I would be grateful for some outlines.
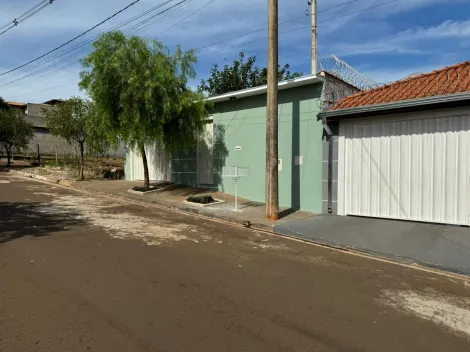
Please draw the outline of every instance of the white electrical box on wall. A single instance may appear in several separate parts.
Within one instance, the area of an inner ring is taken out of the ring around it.
[[[278,171],[282,171],[282,167],[283,163],[282,164],[282,159],[278,159]]]
[[[235,149],[235,151],[241,151],[242,149],[242,147],[240,146],[236,146]]]

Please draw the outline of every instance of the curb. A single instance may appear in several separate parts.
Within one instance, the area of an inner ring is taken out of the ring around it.
[[[259,230],[270,234],[276,236],[332,250],[350,254],[371,260],[375,260],[392,264],[402,266],[469,282],[469,274],[462,273],[451,269],[437,267],[430,264],[416,261],[400,257],[388,257],[383,254],[350,247],[333,242],[306,238],[292,233],[279,232],[275,231],[275,225],[271,226],[260,223],[251,223],[249,227],[252,230]],[[182,205],[176,205],[158,201],[146,202],[136,199],[132,199],[109,193],[94,190],[93,192],[85,188],[80,187],[78,181],[66,180],[51,180],[46,177],[25,172],[7,169],[10,172],[21,176],[35,179],[46,182],[61,185],[62,187],[71,188],[83,192],[108,198],[113,198],[118,200],[143,206],[177,211],[189,215],[194,214],[206,218],[246,228],[246,221],[240,220],[225,216],[220,216],[204,211],[204,208],[199,209]]]
[[[5,169],[10,173],[26,177],[35,179],[52,183],[58,184],[69,187],[74,187],[74,185],[78,182],[74,180],[64,179],[59,179],[49,178],[45,176],[35,174],[22,171],[20,171],[9,169]]]
[[[139,204],[150,206],[154,205],[171,210],[175,210],[199,215],[214,219],[218,219],[224,221],[233,223],[239,225],[245,226],[247,220],[240,220],[225,216],[218,216],[215,214],[205,211],[204,208],[194,208],[190,206],[171,204],[165,202],[157,201],[147,202],[132,198],[132,199],[122,196],[95,190],[91,193],[126,201],[130,201]],[[90,192],[91,191],[80,186],[78,181],[62,179],[53,179],[31,173],[9,169],[7,169],[10,173],[47,182],[57,184],[68,187],[78,189],[82,191]],[[251,223],[249,227],[252,229],[275,233],[274,230],[275,225],[271,226],[255,222],[249,222]]]
[[[240,220],[226,216],[218,216],[210,212],[204,211],[205,208],[195,208],[191,206],[171,204],[162,201],[154,200],[151,202],[146,202],[138,199],[130,198],[100,191],[93,191],[93,194],[98,194],[102,196],[110,197],[124,201],[131,202],[138,204],[146,206],[155,206],[166,209],[170,210],[174,210],[190,214],[195,214],[209,218],[214,219],[220,220],[231,223],[246,227],[245,225],[247,220]],[[274,226],[271,226],[260,223],[250,223],[250,228],[256,230],[264,231],[274,233]],[[79,183],[75,183],[71,188],[79,189],[83,191],[90,192],[88,189],[80,187]]]

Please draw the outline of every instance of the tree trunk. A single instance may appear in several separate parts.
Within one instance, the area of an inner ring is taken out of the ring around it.
[[[5,148],[7,155],[7,167],[10,167],[11,165],[11,148],[9,148],[5,147]]]
[[[144,172],[144,187],[150,188],[149,175],[148,164],[146,154],[144,145],[143,145],[140,147],[140,151],[142,156]]]
[[[82,141],[80,144],[79,142],[80,152],[80,174],[79,176],[82,181],[84,180],[84,144]]]

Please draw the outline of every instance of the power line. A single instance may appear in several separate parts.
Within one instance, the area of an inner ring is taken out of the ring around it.
[[[185,17],[181,20],[174,24],[158,34],[157,37],[159,37],[171,29],[180,24],[186,20],[202,10],[215,1],[216,0],[211,0],[204,5],[193,12],[189,15]]]
[[[0,35],[1,35],[7,32],[15,27],[19,24],[25,21],[36,14],[52,4],[55,0],[43,0],[38,4],[36,5],[32,8],[16,18],[12,21],[0,27]]]
[[[333,6],[328,8],[317,11],[317,13],[319,13],[327,11],[341,7],[342,7],[346,5],[360,1],[361,0],[352,0],[350,1]]]
[[[0,75],[1,76],[3,76],[7,74],[17,70],[30,64],[58,50],[63,47],[88,33],[94,29],[100,26],[118,15],[137,3],[141,1],[140,0],[136,0],[131,3],[122,9],[107,18],[101,22],[82,33],[63,44],[38,57],[22,65],[1,74]]]
[[[149,19],[142,21],[130,28],[125,31],[128,35],[132,32],[137,32],[133,30],[133,29],[141,24],[162,14],[169,12],[167,15],[174,13],[182,8],[181,4],[188,1],[188,0],[184,0],[156,14],[151,16]],[[48,70],[50,68],[58,65],[54,62],[53,64],[39,70],[28,75],[24,76],[12,81],[2,85],[2,87],[18,81],[29,76],[36,75]],[[136,19],[141,17],[146,14],[174,0],[170,0],[151,9],[146,11],[142,14],[136,16],[130,20],[127,21],[123,24],[127,24]],[[90,43],[94,41],[93,37],[92,39],[82,43],[55,57],[54,59],[62,56],[74,50],[75,49]],[[182,22],[193,15],[209,5],[216,0],[211,0],[190,15],[186,17],[182,20],[178,22],[178,24]],[[69,65],[65,65],[59,69],[64,69],[70,66],[75,64],[76,60]],[[77,53],[71,55],[64,60],[69,61],[70,59],[75,57]],[[110,29],[108,32],[115,30],[115,29],[123,26],[122,24]],[[48,75],[42,77],[40,80],[51,76],[57,72],[55,72]],[[190,3],[195,0],[189,0],[188,5]],[[97,35],[95,38],[97,38],[101,35]],[[171,27],[166,30],[167,32]],[[78,54],[83,51],[82,49]],[[18,90],[17,92],[12,94],[17,94]],[[36,66],[43,65],[40,64]]]
[[[99,37],[102,33],[86,41],[80,43],[53,57],[48,57],[46,62],[40,63],[36,63],[25,70],[30,71],[45,64],[45,63],[50,65],[44,68],[5,84],[6,85],[30,76],[38,74],[45,71],[49,68],[57,66],[57,63],[50,64],[50,60],[55,60],[82,47],[92,43]],[[168,0],[118,25],[103,33],[108,33],[117,30],[142,17],[176,0]],[[144,23],[169,11],[181,6],[182,3],[195,1],[193,0],[181,0],[180,2],[151,16],[150,17],[139,22],[132,27],[125,30],[124,32],[131,33],[135,28]],[[67,56],[62,62],[71,60],[78,55],[89,50],[85,48],[74,54]],[[21,66],[24,67],[43,58],[56,50],[53,50]],[[16,70],[12,77],[20,75],[20,71],[16,71],[22,67],[17,68],[6,72],[0,76],[5,75]]]
[[[43,72],[49,68],[56,66],[55,64],[50,65],[50,60],[57,59],[81,47],[91,43],[101,35],[98,35],[91,39],[74,46],[66,51],[60,54],[48,59],[49,66],[44,69],[34,72],[32,74],[21,77],[18,80]],[[112,28],[107,32],[113,31],[123,27],[128,24],[156,10],[173,1],[174,0],[168,0],[126,21],[119,25]],[[125,31],[129,34],[132,32],[138,32],[147,29],[156,22],[155,21],[147,26],[139,30],[135,30],[144,23],[161,14],[161,12],[136,24]],[[52,51],[21,66],[0,75],[3,76],[35,62],[53,52],[57,50],[52,50]],[[215,0],[210,1],[202,7],[174,25],[168,28],[158,35],[161,35],[170,29],[179,24],[204,8]],[[323,12],[331,10],[359,0],[353,0],[324,9],[318,12]],[[261,29],[247,33],[228,39],[231,40],[264,30],[266,28],[261,28]],[[306,17],[304,14],[303,16],[297,17],[281,23],[282,24],[297,20]],[[36,67],[43,65],[38,63],[27,69],[27,71],[30,71]],[[67,61],[74,58],[75,54],[68,56],[65,60]],[[78,55],[86,51],[86,50],[81,50],[77,53]],[[19,72],[11,77],[18,76]],[[218,44],[217,43],[209,45],[212,46]],[[6,84],[10,84],[10,81]],[[177,4],[173,6],[179,5]]]
[[[360,10],[355,11],[329,18],[318,22],[323,23],[341,18],[373,9],[393,3],[397,2],[402,0],[393,0],[380,4],[367,7]],[[229,41],[255,33],[268,29],[265,27],[246,33],[233,37],[210,44],[199,47],[194,50],[198,51]],[[290,30],[281,32],[281,34],[285,34],[305,28],[311,25],[304,25]],[[252,41],[243,43],[232,47],[237,47],[243,45],[250,44],[262,40],[266,40],[266,36]],[[294,18],[280,23],[280,24],[284,24],[302,18],[308,18],[304,14],[303,16]],[[355,1],[349,1],[349,2],[334,6],[330,8],[324,9],[319,12],[327,11],[337,7],[342,6]],[[70,66],[69,65],[60,68],[63,69]],[[7,83],[8,84],[13,83],[17,80]],[[75,62],[71,63],[75,65]]]
[[[79,48],[92,43],[102,35],[98,34],[90,39],[79,43],[75,45],[63,52],[55,55],[44,60],[44,62],[37,62],[43,60],[32,60],[36,62],[34,65],[28,67],[23,71],[30,71],[45,64],[50,64],[50,61],[57,59]],[[120,28],[160,8],[175,0],[166,0],[166,1],[145,11],[142,13],[133,17],[114,27],[109,30],[104,32],[105,33],[111,32]],[[19,76],[23,70],[21,70],[14,73],[11,77]],[[73,55],[66,57],[65,60],[66,61],[73,57]],[[78,53],[78,54],[85,51],[81,50]]]
[[[154,18],[167,12],[175,13],[177,11],[182,7],[184,3],[193,1],[195,0],[182,0],[175,4],[170,7],[159,12],[153,15],[149,18],[138,23],[132,27],[124,31],[124,34],[130,34],[135,31],[138,26]],[[57,66],[57,63],[53,63],[49,65],[36,71],[13,80],[4,84],[0,87],[3,87],[9,85],[25,78],[39,74]],[[87,49],[83,50],[83,49],[76,53],[68,56],[64,61],[69,61],[81,53],[86,52]],[[74,50],[75,49],[71,49],[57,56],[51,59],[56,59]],[[93,39],[83,43],[76,46],[75,48],[89,44],[95,40]],[[166,4],[171,2],[175,0],[168,0],[164,3],[159,5],[159,8]],[[77,61],[73,61],[69,66],[69,64],[60,68],[63,69],[70,66],[74,64]],[[122,26],[118,26],[107,32],[110,32]],[[56,73],[51,74],[44,77],[47,77]],[[98,35],[94,38],[97,38],[101,35]],[[35,66],[38,67],[42,65],[42,64]]]
[[[24,13],[12,21],[9,22],[2,26],[0,26],[0,30],[12,25],[13,23],[14,25],[15,20],[20,19],[26,15],[27,15],[36,9],[40,6],[47,2],[49,2],[49,0],[41,0],[39,4],[35,5],[35,6]]]
[[[351,12],[327,19],[318,22],[319,24],[327,22],[352,15],[383,6],[400,1],[402,0],[392,0],[387,2],[380,4],[364,8],[360,10]],[[264,27],[259,29],[239,35],[232,37],[231,38],[203,46],[194,50],[200,50],[220,44],[229,41],[253,34],[258,32],[265,31],[269,28]],[[280,33],[284,34],[299,30],[311,26],[310,24],[302,26]],[[243,43],[235,46],[238,46],[248,44],[262,40],[266,40],[268,37],[264,37],[252,41]],[[301,16],[303,17],[296,18],[279,23],[282,24],[293,21],[306,16]],[[326,9],[321,12],[329,10],[330,9]]]

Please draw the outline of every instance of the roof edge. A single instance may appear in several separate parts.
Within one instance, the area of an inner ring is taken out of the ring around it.
[[[436,104],[469,100],[470,104],[470,92],[466,92],[462,93],[457,93],[414,99],[379,104],[369,105],[359,107],[349,108],[319,112],[318,119],[325,118],[341,117],[365,113],[379,112],[398,109],[411,108],[419,106],[432,105]]]
[[[231,92],[216,96],[206,98],[206,101],[210,102],[215,103],[248,97],[263,94],[267,92],[267,85],[262,85],[264,86],[260,86],[237,91]],[[278,83],[278,90],[283,90],[315,83],[324,82],[324,77],[317,75],[308,75],[288,80],[282,81]]]
[[[413,76],[406,77],[386,84],[384,84],[378,87],[365,90],[359,92],[353,95],[351,95],[338,102],[349,100],[354,98],[358,96],[365,95],[396,85],[396,84],[414,81],[421,78],[433,75],[440,74],[443,72],[455,69],[470,64],[470,61],[466,61],[455,64],[431,71],[432,72],[423,73]]]

